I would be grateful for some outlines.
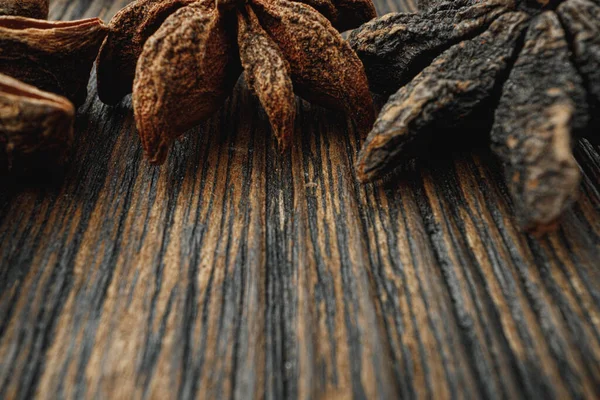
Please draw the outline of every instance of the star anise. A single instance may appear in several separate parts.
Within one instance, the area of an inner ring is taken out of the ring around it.
[[[0,171],[13,170],[22,172],[36,168],[47,168],[64,160],[73,140],[73,133],[74,107],[66,98],[40,90],[0,73]]]
[[[527,229],[542,229],[551,226],[577,196],[580,172],[572,153],[574,138],[583,135],[598,139],[599,131],[590,124],[591,109],[600,105],[600,7],[589,0],[540,1],[528,0],[463,0],[452,2],[429,1],[430,6],[425,12],[390,14],[368,23],[351,34],[350,43],[363,61],[374,90],[383,91],[406,84],[390,97],[360,153],[357,168],[361,181],[373,181],[422,149],[431,139],[448,132],[448,128],[495,106],[495,115],[491,132],[492,147],[503,163],[506,177],[521,223]]]
[[[133,90],[133,105],[139,134],[146,154],[150,162],[158,164],[164,162],[170,146],[177,137],[215,112],[231,92],[243,67],[246,80],[263,105],[282,148],[287,146],[292,132],[295,113],[294,92],[315,103],[346,111],[366,134],[374,119],[372,103],[364,70],[358,57],[326,18],[309,5],[287,0],[216,0],[191,1],[187,0],[138,0],[119,12],[110,23],[110,31],[98,58],[98,88],[101,101],[112,105]],[[340,27],[350,27],[376,15],[371,0],[311,0],[306,2],[322,10]]]
[[[87,87],[91,69],[101,44],[107,33],[107,28],[100,19],[95,18],[73,21],[50,21],[14,16],[1,16],[0,21],[0,72],[47,91],[67,97],[77,105],[81,105],[87,97]]]
[[[0,16],[10,15],[11,16],[19,16],[40,19],[48,19],[49,5],[48,0],[0,0]]]
[[[48,22],[40,19],[26,18],[21,15],[36,15],[46,18],[48,1],[29,1],[13,0],[0,2],[0,11],[14,16],[0,16],[0,172],[8,171],[20,173],[36,171],[62,164],[73,141],[74,106],[71,101],[79,105],[85,101],[90,72],[100,46],[108,29],[98,18],[67,22]]]

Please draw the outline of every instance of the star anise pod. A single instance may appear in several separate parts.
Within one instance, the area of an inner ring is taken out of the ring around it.
[[[25,173],[51,168],[64,162],[73,141],[74,106],[71,101],[80,104],[85,100],[91,67],[108,28],[97,18],[70,22],[48,22],[40,19],[26,18],[21,15],[37,15],[45,18],[47,14],[47,1],[14,1],[0,2],[1,12],[17,15],[0,17],[0,172],[7,171]],[[31,12],[40,8],[44,10],[40,13]]]
[[[0,0],[0,16],[10,15],[11,16],[19,16],[38,19],[48,19],[49,5],[48,0]]]
[[[107,33],[107,28],[100,19],[94,18],[75,21],[51,21],[13,16],[1,16],[0,21],[0,72],[47,91],[67,97],[77,105],[83,104],[87,96],[87,87],[91,69],[102,42]]]
[[[390,14],[368,23],[351,34],[350,43],[363,61],[374,90],[383,91],[406,84],[389,98],[359,155],[357,170],[361,181],[372,181],[419,152],[435,137],[449,132],[448,128],[491,107],[496,107],[491,135],[492,147],[503,163],[508,184],[522,225],[529,229],[543,229],[551,226],[577,196],[580,172],[572,153],[575,138],[582,134],[597,139],[600,132],[590,124],[591,110],[600,104],[600,6],[589,0],[540,1],[528,0],[498,0],[441,2],[429,0],[426,12]]]
[[[138,0],[119,12],[110,23],[111,30],[98,56],[98,87],[101,100],[112,105],[133,90],[133,105],[139,134],[146,154],[151,163],[163,163],[171,143],[180,135],[215,112],[231,92],[243,67],[246,80],[263,105],[282,148],[288,146],[295,114],[294,92],[315,103],[346,111],[364,132],[369,130],[374,119],[372,103],[363,67],[357,56],[325,17],[308,5],[286,0],[252,0],[245,2],[234,0],[201,1],[179,0]],[[348,27],[375,15],[371,0],[348,1],[312,0],[313,5],[330,10],[331,19],[339,26]]]
[[[62,163],[73,140],[74,107],[66,98],[42,91],[0,73],[0,171],[16,170],[21,172],[40,167],[45,168]]]

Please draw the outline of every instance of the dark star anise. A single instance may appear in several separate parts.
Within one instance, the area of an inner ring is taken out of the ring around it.
[[[231,92],[243,67],[246,82],[257,95],[267,114],[282,148],[288,146],[295,115],[294,91],[311,102],[346,111],[365,134],[372,126],[374,114],[366,76],[360,60],[331,24],[344,28],[355,26],[376,15],[371,0],[308,0],[303,3],[286,0],[200,0],[138,0],[119,12],[110,23],[111,31],[98,56],[98,90],[102,102],[113,104],[132,91],[136,123],[145,152],[150,162],[158,164],[164,162],[172,142],[187,130],[213,114]],[[316,8],[331,18],[331,22],[314,9]]]
[[[597,128],[591,128],[591,109],[600,105],[600,6],[589,0],[540,1],[528,0],[463,0],[448,2],[429,0],[426,12],[389,14],[366,24],[351,34],[350,43],[364,63],[373,89],[382,93],[405,85],[392,95],[381,112],[359,156],[357,168],[361,181],[373,181],[422,149],[425,143],[465,118],[495,106],[495,115],[491,132],[492,147],[505,166],[505,174],[521,223],[528,229],[549,228],[577,196],[580,172],[572,153],[573,140],[581,134],[597,140],[600,136]]]

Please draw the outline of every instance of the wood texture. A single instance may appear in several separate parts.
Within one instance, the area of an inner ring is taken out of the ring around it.
[[[95,83],[90,84],[90,98],[77,117],[75,154],[62,179],[29,182],[2,180],[0,192],[0,398],[207,398],[327,399],[364,398],[599,398],[600,387],[600,149],[582,140],[575,150],[584,177],[581,198],[554,235],[537,238],[519,233],[498,163],[487,150],[432,154],[430,159],[411,164],[393,180],[365,187],[356,182],[353,165],[359,146],[358,137],[341,115],[299,103],[292,150],[280,155],[259,102],[241,84],[217,116],[179,142],[163,167],[152,167],[143,159],[129,100],[110,108],[97,101]],[[53,2],[50,18],[59,19],[99,16],[107,20],[128,1],[88,0]],[[396,10],[401,4],[379,2],[379,13]]]

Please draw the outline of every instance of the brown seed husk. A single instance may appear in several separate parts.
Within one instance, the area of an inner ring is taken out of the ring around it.
[[[166,18],[182,7],[192,3],[197,0],[138,0],[130,4],[115,15],[109,24],[109,32],[98,54],[97,69],[97,78],[98,94],[101,101],[111,105],[118,103],[123,97],[131,93],[134,79],[136,64],[146,41],[160,26]],[[200,4],[214,4],[214,1],[205,1]]]
[[[336,6],[332,0],[291,0],[303,3],[313,8],[324,16],[335,26],[338,20],[339,12]]]
[[[73,132],[74,110],[73,106],[66,98],[42,91],[0,73],[0,171],[16,171],[23,172],[39,168],[47,168],[63,162],[73,141]]]
[[[344,110],[357,124],[360,132],[366,133],[372,125],[374,118],[374,110],[366,76],[362,64],[350,47],[330,24],[328,20],[304,4],[276,0],[270,1],[256,0],[251,4],[262,26],[277,44],[289,63],[296,93],[310,101],[327,107]]]
[[[527,33],[524,46],[504,86],[502,96],[496,112],[492,136],[493,148],[504,164],[506,177],[521,224],[528,229],[538,229],[552,225],[555,220],[576,199],[580,180],[580,172],[571,150],[573,133],[587,126],[586,94],[581,79],[569,59],[570,51],[560,24],[555,14],[551,12],[545,12],[534,19]]]
[[[0,72],[47,91],[65,96],[77,105],[81,105],[87,97],[87,86],[91,69],[99,48],[107,32],[107,27],[97,18],[67,22],[51,22],[19,17],[0,17]]]
[[[218,9],[207,10],[203,7],[194,4],[179,10],[168,18],[157,31],[146,43],[137,64],[133,92],[133,102],[137,126],[146,155],[151,163],[160,164],[164,162],[173,141],[187,130],[213,114],[222,104],[225,98],[230,94],[239,74],[239,64],[236,60],[238,52],[235,45],[235,39],[226,28],[232,22],[226,20]]]
[[[44,20],[48,18],[49,6],[48,0],[0,0],[0,16],[18,16]]]
[[[492,23],[486,32],[477,37],[453,46],[438,57],[412,81],[391,97],[381,112],[359,155],[357,166],[358,177],[362,181],[370,181],[378,178],[396,166],[400,158],[411,156],[422,147],[436,121],[443,121],[448,125],[466,117],[493,94],[499,80],[501,80],[514,56],[517,41],[526,27],[528,16],[524,13],[514,13],[510,12],[501,16]]]
[[[475,35],[483,30],[496,18],[514,4],[512,0],[491,0],[484,2],[476,2],[458,10],[447,3],[423,14],[411,13],[397,13],[389,14],[363,25],[350,34],[349,43],[367,68],[367,74],[372,90],[378,93],[391,94],[407,82],[426,66],[439,54],[452,45]]]
[[[279,142],[281,150],[285,150],[288,146],[294,129],[295,110],[295,100],[288,62],[285,60],[278,47],[261,27],[251,7],[246,6],[245,12],[238,13],[238,43],[240,55],[246,81],[251,89],[256,93],[269,118],[273,131]]]
[[[589,1],[585,0],[567,0],[559,6],[557,12],[563,24],[572,38],[572,47],[574,51],[574,58],[579,70],[585,79],[589,93],[595,98],[596,105],[600,106],[600,7]]]

